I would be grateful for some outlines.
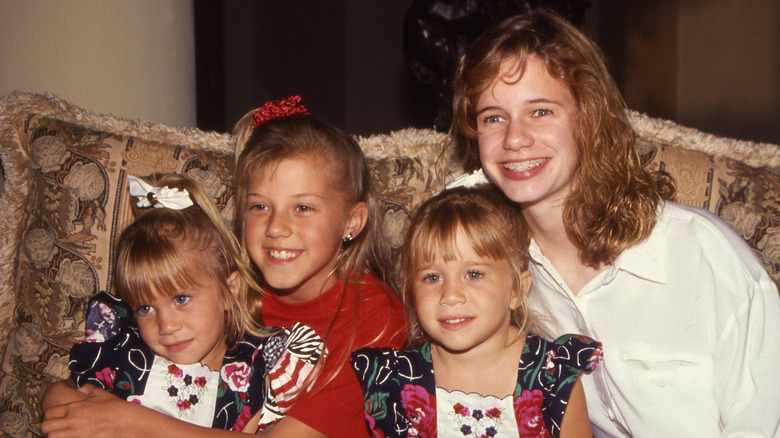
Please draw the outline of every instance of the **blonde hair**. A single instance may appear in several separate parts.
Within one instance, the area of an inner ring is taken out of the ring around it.
[[[553,77],[560,79],[570,87],[579,109],[573,127],[580,160],[574,175],[575,183],[564,204],[563,218],[568,236],[580,249],[580,258],[585,265],[611,264],[622,251],[647,238],[654,227],[658,205],[664,200],[673,198],[675,191],[671,177],[663,172],[650,172],[642,167],[635,149],[635,134],[626,116],[626,106],[604,63],[602,53],[595,44],[568,22],[551,12],[539,10],[507,19],[487,31],[471,44],[462,57],[453,85],[453,121],[451,132],[457,143],[456,152],[468,170],[480,167],[475,108],[479,97],[500,77],[502,65],[509,59],[516,64],[510,73],[522,76],[528,58],[533,55],[542,60]]]
[[[230,347],[247,333],[265,336],[256,330],[258,324],[245,304],[250,301],[249,296],[258,294],[255,281],[247,264],[243,261],[238,243],[210,198],[197,183],[182,176],[171,174],[147,181],[152,185],[187,190],[194,205],[181,210],[161,208],[136,209],[140,216],[121,232],[117,242],[115,287],[118,296],[129,304],[133,309],[159,295],[170,296],[190,287],[198,286],[196,276],[205,271],[218,285],[218,294],[230,317],[226,318],[226,343]],[[228,283],[230,275],[235,271],[239,272],[240,283],[237,293],[233,293]]]
[[[332,275],[344,281],[339,307],[324,337],[326,345],[338,317],[352,317],[353,329],[344,358],[325,358],[342,362],[347,360],[357,334],[357,313],[360,297],[356,292],[352,303],[345,303],[346,289],[360,284],[362,274],[371,274],[392,286],[392,280],[387,243],[381,224],[379,204],[363,152],[357,142],[343,131],[311,116],[299,114],[267,120],[257,127],[252,127],[253,112],[248,112],[236,125],[233,134],[236,139],[236,151],[238,155],[235,174],[236,202],[234,230],[240,242],[245,242],[244,218],[248,188],[253,176],[263,174],[285,159],[303,158],[321,163],[333,186],[342,194],[345,204],[349,207],[364,201],[368,210],[368,216],[362,231],[349,242],[344,243]],[[254,267],[263,287],[262,273]],[[243,258],[249,262],[249,257],[244,247]],[[377,339],[389,330],[389,325],[378,335]],[[324,381],[332,380],[335,374]],[[352,311],[346,311],[350,306]]]
[[[457,188],[446,190],[423,203],[416,211],[405,238],[402,259],[404,278],[403,299],[410,321],[410,341],[420,341],[423,336],[414,305],[414,280],[421,266],[428,264],[437,256],[446,262],[458,259],[457,234],[461,229],[477,255],[494,260],[509,262],[512,268],[512,284],[515,291],[522,290],[522,274],[528,269],[530,235],[518,205],[507,199],[496,187],[484,185],[477,188]],[[526,299],[522,299],[519,306],[511,313],[512,324],[520,329],[519,333],[538,332],[536,321],[528,307]]]

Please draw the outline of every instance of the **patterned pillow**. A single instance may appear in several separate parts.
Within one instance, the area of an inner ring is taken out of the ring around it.
[[[648,168],[665,170],[673,176],[677,189],[676,201],[685,204],[709,210],[731,225],[754,250],[775,283],[780,287],[780,146],[720,138],[688,128],[634,114],[633,122],[638,134],[638,148],[642,161]]]

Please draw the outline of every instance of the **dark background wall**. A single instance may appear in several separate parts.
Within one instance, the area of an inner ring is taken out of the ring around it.
[[[226,131],[246,112],[269,100],[300,94],[313,113],[357,135],[384,133],[408,127],[432,128],[436,112],[434,92],[418,82],[404,61],[402,50],[402,29],[405,13],[414,0],[300,0],[293,2],[234,0],[221,2],[195,0],[199,128]],[[606,53],[608,64],[631,108],[720,135],[753,140],[780,143],[780,26],[780,3],[775,0],[755,0],[748,6],[733,0],[650,0],[646,1],[592,0],[581,29],[598,43]],[[741,36],[742,44],[725,44]]]

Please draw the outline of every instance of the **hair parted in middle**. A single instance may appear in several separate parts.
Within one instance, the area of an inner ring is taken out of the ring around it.
[[[530,235],[519,206],[506,198],[498,188],[492,185],[479,185],[472,188],[459,187],[446,190],[426,201],[416,210],[406,235],[402,253],[403,287],[403,299],[410,322],[410,342],[420,341],[424,336],[417,318],[414,303],[414,280],[421,268],[439,256],[444,262],[456,260],[460,256],[457,241],[458,232],[462,230],[477,255],[497,261],[506,261],[511,263],[513,288],[518,292],[522,287],[522,274],[528,269]],[[539,334],[538,323],[528,307],[526,298],[521,298],[521,304],[512,313],[511,322],[523,333],[531,331]]]
[[[218,294],[228,314],[226,320],[226,340],[229,348],[248,332],[261,337],[268,334],[257,330],[260,321],[254,319],[250,303],[259,301],[259,290],[250,269],[241,256],[240,246],[209,196],[197,183],[180,175],[170,174],[152,178],[147,182],[157,187],[187,190],[194,205],[180,210],[164,208],[134,208],[138,217],[122,231],[117,241],[115,286],[118,296],[134,309],[158,295],[169,296],[198,285],[195,279],[199,273],[207,273],[218,286]],[[234,295],[227,281],[232,273],[238,271],[240,284]]]
[[[579,165],[575,172],[573,187],[564,204],[563,220],[569,237],[580,247],[580,259],[587,265],[611,264],[623,250],[647,238],[655,225],[657,207],[663,201],[674,197],[675,190],[670,176],[663,172],[650,172],[642,167],[635,146],[635,134],[627,118],[627,107],[605,65],[601,51],[592,41],[564,19],[550,11],[536,10],[527,14],[509,18],[489,29],[470,45],[462,57],[453,85],[453,123],[450,131],[457,143],[456,155],[462,160],[467,170],[481,167],[477,134],[476,106],[481,95],[497,81],[523,74],[528,59],[534,55],[545,64],[550,75],[563,81],[571,90],[579,108],[573,128],[579,155]]]

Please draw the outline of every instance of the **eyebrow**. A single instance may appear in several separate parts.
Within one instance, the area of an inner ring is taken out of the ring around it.
[[[312,197],[322,200],[327,200],[324,197],[314,193],[302,193],[298,194],[292,195],[292,198],[299,199],[301,198]],[[248,192],[246,197],[250,197],[265,198],[266,196],[262,194],[255,192]]]
[[[556,105],[563,106],[563,103],[561,101],[544,97],[539,97],[541,98],[536,98],[524,101],[522,102],[525,104],[536,104],[543,103]],[[486,111],[495,110],[502,110],[501,106],[494,105],[490,105],[476,111],[477,116],[478,115]]]

